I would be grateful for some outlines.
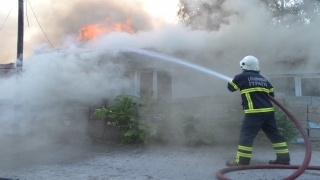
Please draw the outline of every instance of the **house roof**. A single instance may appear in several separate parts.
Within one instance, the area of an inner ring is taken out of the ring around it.
[[[15,69],[15,63],[9,63],[7,64],[0,64],[0,69]]]

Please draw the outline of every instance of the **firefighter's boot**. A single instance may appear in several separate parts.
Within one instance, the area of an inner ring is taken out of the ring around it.
[[[232,166],[249,165],[250,163],[252,151],[252,146],[246,146],[238,145],[238,150],[237,152],[235,161],[227,161],[226,164],[228,166]]]
[[[277,156],[276,160],[271,160],[270,159],[269,164],[275,164],[290,165],[290,157],[288,148],[286,142],[282,142],[278,143],[274,143],[273,146],[275,153]]]
[[[237,166],[241,166],[241,164],[240,164],[235,161],[228,161],[227,160],[226,165],[230,167]]]

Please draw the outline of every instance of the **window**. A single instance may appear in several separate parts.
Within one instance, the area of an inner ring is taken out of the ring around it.
[[[127,93],[137,95],[138,92],[142,95],[143,95],[147,93],[151,90],[155,91],[154,92],[154,96],[160,95],[164,98],[172,98],[172,72],[169,70],[155,70],[145,69],[143,70],[130,70],[126,71],[124,75],[128,81],[129,89],[125,92]]]
[[[301,78],[301,90],[302,96],[320,96],[320,85],[319,87],[320,82],[320,78]]]
[[[136,95],[135,82],[135,71],[126,71],[124,75],[125,77],[126,79],[127,77],[128,83],[129,83],[128,88],[125,93],[129,94]]]
[[[148,93],[148,91],[153,90],[153,71],[141,71],[140,74],[140,92],[142,95]]]
[[[295,96],[295,81],[294,77],[273,77],[269,79],[270,82],[274,88],[275,93],[285,93],[286,96]]]
[[[170,71],[163,70],[159,70],[158,72],[157,70],[157,95],[162,95],[164,99],[165,98],[172,98],[172,75]]]

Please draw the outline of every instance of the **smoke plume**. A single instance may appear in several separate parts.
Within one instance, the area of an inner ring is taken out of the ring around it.
[[[8,137],[19,134],[45,142],[59,136],[65,127],[72,123],[69,119],[70,103],[78,103],[80,108],[86,107],[103,99],[112,98],[119,94],[125,93],[130,83],[123,74],[128,59],[123,59],[120,52],[122,47],[128,47],[150,49],[195,63],[231,77],[240,72],[239,62],[245,55],[255,55],[260,61],[260,67],[262,74],[290,72],[314,72],[319,68],[318,61],[318,43],[320,39],[318,35],[319,21],[315,21],[307,25],[302,25],[295,21],[282,25],[272,25],[272,17],[267,12],[267,7],[263,5],[257,5],[255,0],[249,0],[242,2],[235,0],[228,0],[223,3],[221,12],[229,12],[217,31],[193,30],[178,24],[161,24],[153,19],[145,12],[140,10],[143,4],[136,4],[129,1],[110,1],[97,0],[84,3],[84,1],[68,1],[56,0],[50,2],[50,9],[42,9],[34,4],[34,8],[43,27],[55,49],[51,48],[49,43],[33,48],[32,53],[25,58],[23,76],[17,80],[13,77],[1,80],[0,92],[2,99],[11,100],[18,97],[15,102],[1,104],[9,110],[2,112],[0,123],[5,125],[0,133],[0,141],[9,143]],[[188,75],[176,82],[179,86],[177,94],[181,96],[224,94],[226,90],[226,82],[219,80],[215,77],[204,78],[189,71]],[[133,21],[131,26],[135,33],[119,32],[103,34],[96,40],[80,42],[76,40],[80,28],[88,24],[115,22],[123,22],[129,18]],[[1,59],[2,63],[12,62],[12,56],[7,53],[7,48],[14,49],[11,45],[15,40],[10,29],[3,29],[0,33],[2,39],[1,46],[2,51]],[[26,44],[34,42],[45,42],[46,40],[39,30],[31,32],[27,30]],[[20,119],[19,122],[9,120],[15,118],[11,110],[15,103],[21,104],[20,114],[14,114]],[[79,120],[73,130],[80,133],[85,128],[87,122]],[[35,27],[36,21],[30,19],[30,23]],[[10,38],[2,38],[4,36],[10,36]],[[81,111],[77,114],[81,117]]]

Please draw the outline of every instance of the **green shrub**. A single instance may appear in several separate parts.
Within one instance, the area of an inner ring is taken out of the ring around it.
[[[299,131],[295,124],[292,121],[278,106],[274,105],[275,112],[275,116],[277,123],[278,128],[280,132],[286,140],[289,143],[295,140],[297,136],[299,133]],[[288,104],[286,103],[285,102],[284,106],[288,107]]]
[[[287,143],[293,142],[299,133],[298,129],[295,125],[287,116],[277,105],[273,104],[275,112],[275,117],[277,124],[278,129],[285,139]],[[230,128],[228,129],[234,132],[235,131],[240,132],[242,121],[244,116],[244,112],[239,107],[234,105],[230,105],[227,109],[228,109],[227,112],[228,116],[220,119],[217,119],[217,125],[222,128]],[[266,136],[262,130],[258,134],[256,139],[257,143],[263,143],[270,142],[270,141]],[[230,141],[232,141],[237,142],[238,140],[238,136],[235,137],[237,137]],[[288,103],[283,105],[288,106]]]
[[[162,143],[168,141],[168,138],[170,138],[170,132],[168,132],[169,127],[168,126],[168,120],[169,115],[168,108],[169,108],[168,104],[162,105],[162,107],[158,101],[160,98],[161,100],[161,96],[153,97],[153,92],[151,89],[149,92],[143,95],[140,94],[139,105],[139,106],[138,110],[140,115],[140,120],[145,126],[146,127],[145,132],[145,137],[144,142],[147,143],[156,142],[160,142]]]
[[[275,117],[277,125],[277,127],[280,133],[281,133],[288,144],[294,141],[297,136],[299,133],[298,129],[297,128],[290,118],[288,118],[288,117],[277,105],[273,104],[275,113]],[[266,136],[263,131],[260,131],[257,140],[258,138],[260,142],[263,142],[270,141]],[[289,105],[286,103],[283,105],[286,107]]]
[[[180,121],[181,129],[182,127],[182,132],[183,140],[187,146],[193,146],[206,145],[210,145],[212,144],[214,140],[213,127],[213,121],[207,121],[204,119],[200,117],[202,116],[197,117],[194,115],[187,115],[186,117],[181,119]]]
[[[153,91],[149,91],[148,93],[140,96],[141,97],[130,95],[120,95],[115,98],[116,102],[107,108],[96,109],[94,114],[103,118],[104,119],[108,118],[112,119],[112,125],[120,128],[120,134],[123,138],[123,142],[128,143],[141,143],[152,140],[161,141],[163,135],[160,130],[164,127],[163,123],[164,115],[157,112],[156,101],[159,97],[153,98]]]
[[[145,133],[145,127],[141,122],[139,118],[140,118],[140,116],[138,110],[138,106],[134,103],[134,99],[138,99],[138,97],[130,95],[120,95],[115,98],[116,103],[115,103],[107,108],[97,109],[96,108],[95,115],[97,115],[103,117],[103,119],[107,118],[107,117],[112,119],[112,125],[120,128],[120,134],[123,138],[123,141],[127,143],[139,143],[144,141]]]
[[[184,113],[191,111],[182,105],[182,104],[173,109],[172,104],[159,104],[158,100],[162,97],[153,97],[153,91],[150,91],[146,94],[137,96],[129,95],[120,95],[115,98],[115,103],[107,108],[96,109],[95,114],[105,119],[107,118],[112,119],[112,125],[118,127],[119,127],[121,136],[125,143],[140,143],[159,142],[164,143],[177,140],[181,142],[181,139],[187,146],[209,145],[220,141],[223,143],[237,143],[244,114],[243,110],[239,104],[231,104],[225,108],[225,116],[209,120],[202,118],[205,116],[197,116]],[[282,111],[274,104],[275,112],[275,116],[280,133],[283,135],[287,142],[291,142],[299,133],[296,127],[283,111]],[[256,139],[257,142],[269,142],[269,140],[261,130]],[[218,128],[218,130],[225,129],[225,132],[232,132],[233,136],[214,134]]]
[[[219,143],[220,144],[237,144],[239,141],[239,135],[244,115],[244,111],[242,110],[242,106],[239,104],[236,103],[232,104],[226,105],[224,113],[225,113],[225,115],[221,117],[217,118],[214,119],[215,123],[215,132],[217,132],[215,142]],[[231,133],[232,135],[229,134]]]

